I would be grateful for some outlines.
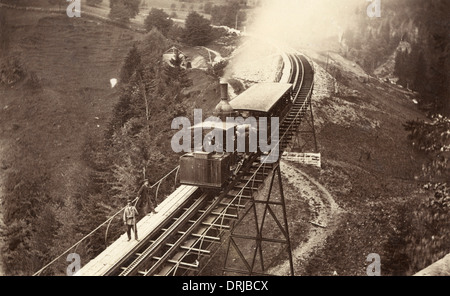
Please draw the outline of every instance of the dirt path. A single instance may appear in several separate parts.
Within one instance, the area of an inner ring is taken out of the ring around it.
[[[202,48],[208,51],[208,52],[210,56],[210,62],[213,62],[217,63],[223,60],[225,60],[224,59],[219,52],[213,50],[209,48],[202,46],[197,48]]]
[[[289,183],[295,187],[304,199],[308,201],[311,213],[311,226],[305,242],[300,244],[297,248],[293,250],[294,271],[296,276],[301,275],[304,270],[304,263],[313,252],[321,248],[326,239],[335,229],[340,215],[343,211],[335,202],[333,198],[326,188],[325,188],[313,178],[300,170],[287,161],[281,161],[281,169],[283,176],[287,178]],[[289,275],[289,261],[285,262],[273,268],[268,273],[282,276]]]

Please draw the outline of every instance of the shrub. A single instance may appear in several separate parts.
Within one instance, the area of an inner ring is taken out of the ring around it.
[[[196,12],[191,12],[186,18],[184,34],[183,38],[185,42],[191,45],[196,46],[204,45],[211,41],[211,32],[212,28],[209,21],[202,16]]]
[[[221,60],[220,62],[213,64],[212,69],[212,74],[217,76],[219,77],[223,76],[225,67],[228,65],[228,61],[226,60]]]
[[[140,0],[110,0],[110,12],[109,17],[113,20],[115,20],[123,22],[129,22],[130,19],[135,17],[139,12],[139,8]]]
[[[405,130],[410,132],[408,138],[416,150],[426,153],[429,157],[429,161],[423,165],[423,176],[430,178],[434,178],[447,180],[450,175],[450,169],[448,165],[450,150],[450,119],[439,115],[432,118],[432,122],[428,123],[421,121],[409,121],[404,124]]]
[[[164,36],[168,36],[167,35],[173,25],[173,20],[169,18],[171,17],[161,9],[152,8],[149,13],[149,14],[145,20],[145,24],[146,28],[147,31],[151,31],[154,28],[158,29]]]
[[[244,85],[238,80],[234,79],[229,79],[228,82],[231,86],[236,94],[238,95],[244,91],[245,89]]]
[[[25,77],[26,73],[26,71],[24,67],[19,59],[15,57],[12,57],[1,62],[0,79],[0,84],[7,85],[13,85],[20,81]]]

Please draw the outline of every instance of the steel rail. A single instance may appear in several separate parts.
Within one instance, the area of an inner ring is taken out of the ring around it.
[[[252,196],[254,189],[253,190],[256,177],[262,168],[265,168],[264,164],[261,164],[242,188],[228,203],[228,205],[220,211],[218,216],[214,218],[210,223],[213,224],[203,231],[204,235],[199,238],[190,244],[190,246],[184,246],[183,254],[181,258],[176,260],[180,264],[176,264],[165,273],[166,276],[173,272],[174,275],[180,265],[186,257],[192,254],[197,254],[199,258],[201,254],[198,251],[202,246],[207,233],[212,229],[213,225],[223,225],[228,211],[232,205],[241,203],[244,191],[250,189]],[[290,54],[289,59],[293,65],[296,64],[296,69],[300,69],[299,64],[301,65],[302,73],[301,83],[303,84],[304,80],[304,66],[301,60],[296,55],[294,59]],[[277,146],[282,141],[295,120],[294,119],[287,131],[283,134],[282,138],[278,141]],[[295,95],[295,101],[298,97],[303,85],[300,85],[296,94]],[[146,272],[146,275],[150,275],[157,269],[155,268]],[[299,73],[298,70],[294,80],[298,84]],[[225,226],[223,230],[219,227],[220,234],[225,229]],[[298,111],[295,118],[299,115]],[[174,264],[173,259],[170,263]],[[251,184],[250,188],[246,188]],[[263,175],[263,179],[265,179],[264,174]],[[205,219],[207,216],[205,212]],[[162,264],[160,261],[159,266]],[[293,74],[291,71],[291,77]],[[179,246],[183,242],[180,242]],[[290,80],[292,81],[292,76]],[[308,97],[310,89],[307,96]],[[200,244],[200,246],[196,245]]]
[[[158,257],[157,263],[144,273],[148,276],[165,262],[169,260],[169,256],[179,248],[180,246],[205,219],[216,209],[219,204],[233,187],[231,187],[206,209],[192,207],[181,216],[175,226],[170,228],[166,231],[164,236],[150,245],[153,246],[146,249],[150,251],[141,253],[135,261],[136,263],[123,271],[120,275],[126,275],[136,272],[139,266],[148,259],[151,261],[155,253],[167,244],[167,237],[179,231],[175,231],[186,224],[190,218],[186,218],[187,216],[191,217],[197,212],[203,212],[199,219],[179,238],[175,244],[170,244],[171,248],[162,257]],[[196,244],[202,245],[207,237],[206,234],[214,227],[218,225],[223,225],[229,210],[232,206],[237,204],[241,205],[242,200],[246,200],[243,193],[247,190],[251,190],[252,195],[255,187],[256,177],[262,168],[263,174],[262,176],[265,180],[265,172],[266,166],[262,164],[257,167],[255,171],[242,188],[231,200],[228,200],[227,205],[220,211],[211,224],[203,233],[190,247],[182,246],[186,251],[178,263],[193,251],[200,253],[201,247],[195,249]],[[300,84],[296,92],[294,91],[294,105],[298,98],[301,91],[303,91],[303,85],[305,78],[305,71],[303,63],[298,56],[289,55],[289,58],[295,70],[291,69],[291,73],[290,81],[294,83],[294,89],[296,88],[300,77],[301,77]],[[291,123],[277,143],[276,146],[280,144],[305,107],[311,92],[312,88],[311,86],[305,100],[293,119]],[[176,170],[178,175],[178,166],[149,188],[159,187],[163,179],[167,177]],[[112,219],[123,210],[123,208],[93,231],[94,232],[107,222],[111,223]],[[240,176],[244,176],[253,166],[249,166]],[[154,233],[161,230],[164,226],[162,225],[152,233]],[[68,250],[67,249],[66,253],[81,242],[80,241]],[[50,263],[51,264],[62,256],[62,255]],[[130,253],[127,257],[128,258],[134,254]],[[42,272],[47,266],[38,271]],[[250,184],[251,182],[251,187],[247,188]],[[279,125],[281,126],[286,120]],[[301,75],[299,70],[301,67]],[[136,198],[136,204],[138,199]]]
[[[150,269],[145,272],[145,275],[150,275],[159,267],[163,264],[164,260],[167,260],[170,254],[175,251],[198,225],[201,224],[203,218],[208,217],[211,212],[217,207],[218,203],[223,200],[219,197],[207,210],[203,210],[204,212],[198,220],[182,236],[177,242],[171,246],[164,256],[160,257],[154,265]],[[289,54],[288,56],[293,67],[290,74],[291,76],[289,80],[294,83],[293,84],[296,89],[300,77],[302,77],[297,92],[294,96],[294,103],[296,100],[301,90],[304,79],[304,66],[297,56]],[[237,203],[241,204],[242,197],[245,190],[247,190],[247,186],[252,180],[252,184],[251,188],[254,188],[254,183],[257,175],[262,165],[260,165],[252,176],[243,187],[236,196],[239,196]],[[231,205],[232,205],[236,202],[236,198],[229,201],[227,206],[220,212],[218,217],[214,219],[212,224],[216,224],[220,220],[220,225],[222,225],[226,215]],[[157,249],[155,245],[154,251],[144,252],[135,260],[138,267],[141,262],[142,262],[148,258],[153,258],[154,253],[162,247],[161,244]],[[201,236],[188,248],[192,248],[198,243],[202,246],[205,236]],[[133,265],[130,271],[128,268],[119,275],[127,275],[136,271]],[[211,224],[203,233],[208,233],[213,227]],[[180,225],[184,225],[187,221],[176,220]],[[187,250],[183,258],[189,254],[189,250]],[[160,242],[155,241],[152,245],[158,244]],[[301,73],[299,70],[301,65]],[[188,210],[192,212],[192,209]],[[168,233],[169,230],[165,232]]]
[[[206,200],[209,194],[202,194],[194,203],[190,208],[181,215],[177,221],[170,226],[168,230],[164,232],[161,236],[157,238],[155,242],[153,243],[137,258],[123,271],[118,275],[123,276],[129,275],[137,271],[147,258],[153,257],[156,252],[166,244],[168,240],[174,233],[178,232],[180,228],[186,224],[188,220],[192,218],[197,212],[202,205]]]

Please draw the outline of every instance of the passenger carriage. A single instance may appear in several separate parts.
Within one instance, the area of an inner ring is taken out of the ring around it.
[[[292,85],[285,83],[260,83],[254,85],[232,100],[228,102],[227,87],[226,83],[221,85],[221,102],[217,105],[215,113],[223,122],[217,126],[206,122],[196,125],[191,129],[202,128],[201,139],[194,139],[192,143],[205,143],[216,144],[210,142],[216,139],[207,139],[213,129],[218,129],[222,131],[223,152],[205,151],[205,144],[200,147],[194,147],[194,152],[183,155],[180,159],[180,183],[205,188],[223,188],[233,177],[248,156],[252,153],[259,153],[259,150],[249,152],[249,134],[255,131],[258,142],[262,126],[249,126],[250,120],[245,121],[247,128],[243,127],[240,121],[226,122],[226,118],[232,118],[241,117],[245,120],[255,118],[257,123],[263,117],[267,117],[267,131],[266,135],[270,136],[272,117],[278,117],[280,124],[288,112],[292,104]],[[238,153],[237,149],[238,137],[245,130],[245,151]],[[227,143],[231,138],[234,142],[233,151],[227,149]],[[226,137],[227,133],[233,133],[234,137]]]

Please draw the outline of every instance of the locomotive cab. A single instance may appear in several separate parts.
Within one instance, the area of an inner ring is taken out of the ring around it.
[[[194,130],[193,153],[187,153],[180,158],[180,166],[179,175],[181,184],[208,188],[219,189],[225,186],[246,162],[251,154],[255,153],[259,154],[263,152],[256,146],[255,138],[257,142],[262,131],[273,145],[270,133],[272,129],[271,122],[272,117],[278,117],[280,123],[291,106],[292,85],[280,83],[261,83],[253,86],[229,102],[228,97],[227,84],[221,83],[221,100],[213,113],[222,120],[215,122],[204,122],[190,128]],[[258,122],[263,117],[267,118],[267,124],[262,125]],[[236,120],[229,122],[225,119],[239,117],[246,120]],[[244,150],[241,146],[245,141]],[[279,127],[273,126],[274,130]]]
[[[207,122],[196,125],[190,129],[201,129],[201,139],[194,139],[193,143],[194,147],[194,152],[183,155],[180,159],[180,183],[186,185],[198,186],[204,188],[222,188],[232,176],[232,168],[235,166],[237,157],[235,146],[228,145],[233,148],[227,152],[227,140],[234,140],[234,136],[236,131],[236,124],[222,123],[215,126]],[[206,145],[215,145],[215,149],[219,151],[205,151]],[[223,135],[220,142],[218,138],[219,134]],[[211,136],[214,129],[216,133],[214,137]],[[201,145],[195,147],[196,143]]]

